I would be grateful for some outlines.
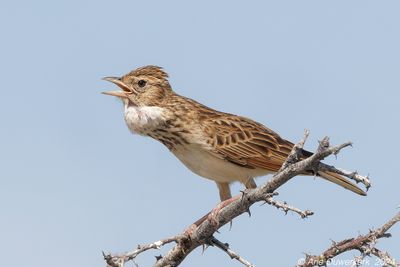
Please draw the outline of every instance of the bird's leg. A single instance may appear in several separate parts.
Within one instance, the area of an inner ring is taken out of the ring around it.
[[[245,185],[246,189],[253,189],[257,187],[257,186],[255,182],[254,178],[249,178],[242,183]]]
[[[224,183],[216,182],[219,192],[221,202],[222,202],[231,198],[231,193],[229,185],[229,183]]]

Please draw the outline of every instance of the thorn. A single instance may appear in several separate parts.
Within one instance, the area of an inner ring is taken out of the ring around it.
[[[318,173],[318,167],[316,166],[312,166],[311,169],[312,173],[313,171],[314,177],[315,178],[316,178]]]
[[[201,252],[202,256],[206,250],[210,245],[208,244],[203,244],[202,247],[202,254]]]
[[[389,238],[393,235],[389,233],[384,233],[382,236],[382,237]]]
[[[240,200],[242,201],[247,193],[245,190],[240,190],[241,195],[242,193]]]
[[[157,261],[161,260],[163,258],[161,254],[159,256],[155,256],[156,260]]]
[[[250,218],[251,216],[250,206],[246,211],[249,215]]]
[[[229,231],[233,230],[232,229],[233,222],[232,219],[229,223]]]
[[[106,259],[107,259],[109,255],[107,254],[103,251],[102,250],[102,254],[105,260]]]

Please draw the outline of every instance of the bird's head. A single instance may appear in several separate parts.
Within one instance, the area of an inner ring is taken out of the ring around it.
[[[172,93],[171,87],[168,81],[168,75],[162,68],[155,66],[146,66],[134,70],[121,77],[106,77],[102,79],[112,82],[123,90],[102,92],[105,94],[115,96],[121,99],[126,103],[132,104],[136,106],[159,106],[168,95]]]

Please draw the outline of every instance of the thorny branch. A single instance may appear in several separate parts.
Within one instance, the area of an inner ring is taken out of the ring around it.
[[[368,176],[362,176],[360,175],[356,172],[351,172],[344,170],[336,168],[333,166],[328,165],[324,163],[320,162],[318,168],[319,170],[324,171],[328,171],[336,173],[345,176],[357,182],[355,183],[363,183],[367,190],[371,187],[371,184],[368,178]]]
[[[298,264],[297,267],[326,266],[329,261],[333,258],[345,252],[352,250],[357,250],[361,252],[361,257],[357,257],[356,261],[361,261],[365,256],[369,256],[371,254],[381,259],[385,266],[392,266],[396,267],[400,266],[387,252],[383,252],[376,248],[375,245],[378,239],[391,236],[387,231],[395,224],[400,221],[400,211],[391,219],[381,227],[375,230],[370,230],[369,234],[361,235],[357,236],[359,237],[346,239],[339,242],[332,242],[332,245],[320,255],[306,255],[304,263]]]
[[[302,157],[301,152],[309,133],[306,129],[303,139],[299,143],[294,146],[290,154],[278,172],[268,181],[257,188],[246,190],[242,193],[242,197],[238,197],[214,215],[212,220],[207,219],[207,215],[192,225],[181,234],[176,236],[145,245],[139,247],[134,251],[119,255],[104,254],[107,265],[113,267],[123,267],[126,262],[135,260],[138,254],[150,249],[158,249],[162,246],[175,241],[176,245],[163,256],[158,257],[154,267],[169,266],[177,266],[196,248],[200,246],[209,245],[217,246],[222,249],[231,257],[238,260],[246,266],[253,266],[249,262],[231,250],[223,243],[215,239],[212,235],[221,227],[245,212],[249,212],[250,206],[257,202],[265,202],[278,208],[286,212],[290,210],[305,218],[313,214],[311,211],[304,211],[272,199],[278,188],[297,175],[303,173],[307,170],[311,170],[315,171],[325,169],[329,169],[329,171],[337,172],[351,179],[361,182],[368,188],[370,184],[368,177],[364,177],[355,173],[337,169],[331,166],[319,162],[330,155],[335,155],[339,153],[341,149],[351,145],[351,143],[347,143],[334,147],[329,146],[329,140],[326,136],[320,143],[315,154],[305,159],[300,161]]]
[[[280,202],[268,196],[267,198],[266,196],[265,202],[270,205],[274,206],[279,209],[280,209],[286,213],[284,214],[287,214],[289,210],[290,211],[294,212],[300,215],[302,219],[303,218],[306,218],[314,214],[312,211],[308,210],[303,211],[293,206],[288,205],[286,202]]]
[[[176,242],[180,239],[179,235],[164,239],[148,244],[142,245],[138,245],[136,249],[130,252],[124,254],[111,256],[110,254],[105,254],[103,251],[103,256],[107,264],[107,266],[114,267],[123,267],[125,263],[131,260],[134,260],[139,254],[151,249],[158,249],[162,247],[164,245],[172,242]]]

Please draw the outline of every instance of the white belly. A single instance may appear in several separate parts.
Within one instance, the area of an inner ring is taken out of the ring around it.
[[[261,169],[252,169],[241,167],[240,166],[213,155],[212,153],[200,148],[198,145],[190,145],[185,147],[179,146],[176,150],[172,151],[177,158],[188,168],[195,173],[203,177],[219,182],[227,182],[229,183],[237,181],[244,183],[248,181],[248,179],[268,174],[268,171]]]

